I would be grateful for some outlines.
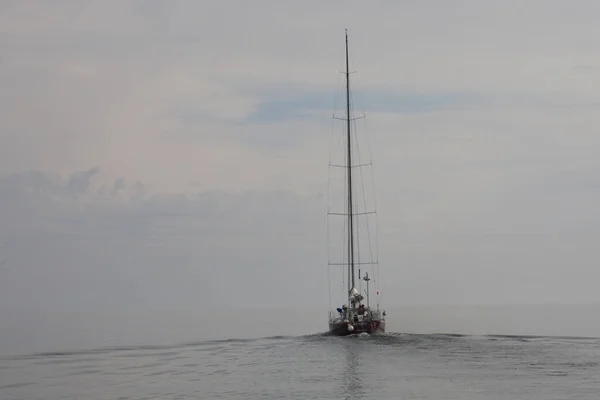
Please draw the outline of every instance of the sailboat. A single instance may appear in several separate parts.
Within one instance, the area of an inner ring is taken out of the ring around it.
[[[373,163],[363,164],[359,158],[358,141],[352,126],[354,121],[363,117],[353,118],[351,108],[349,58],[348,41],[348,34],[346,29],[345,36],[345,118],[333,118],[344,121],[344,131],[342,135],[345,146],[341,153],[343,160],[338,164],[332,164],[331,157],[329,166],[343,171],[343,196],[340,196],[343,203],[343,212],[332,212],[328,209],[328,217],[343,217],[343,229],[344,233],[342,249],[343,262],[333,262],[329,261],[330,271],[332,266],[342,269],[342,285],[346,294],[340,293],[340,306],[335,309],[331,308],[331,276],[330,280],[330,296],[329,333],[336,336],[342,336],[365,333],[370,334],[384,333],[386,325],[385,317],[386,313],[380,309],[378,282],[374,282],[377,300],[376,307],[371,307],[370,286],[373,277],[365,270],[365,276],[361,276],[361,267],[367,270],[371,268],[373,273],[378,272],[378,259],[372,259],[372,251],[366,251],[371,258],[364,260],[364,252],[360,254],[359,233],[357,227],[359,217],[375,215],[375,210],[359,209],[357,205],[357,181],[363,174],[354,172]],[[371,240],[367,240],[369,247],[371,249]],[[366,288],[361,287],[364,280]]]

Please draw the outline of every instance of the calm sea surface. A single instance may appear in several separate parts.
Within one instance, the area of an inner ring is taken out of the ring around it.
[[[316,334],[305,336],[285,336],[251,339],[208,340],[169,346],[150,345],[17,355],[0,356],[0,399],[46,399],[310,399],[598,399],[600,395],[600,339],[556,338],[551,337],[388,334],[384,336],[359,336],[340,338]]]

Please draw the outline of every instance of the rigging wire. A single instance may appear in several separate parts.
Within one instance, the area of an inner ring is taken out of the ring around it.
[[[378,306],[379,304],[379,288],[378,284],[379,278],[379,258],[377,222],[376,214],[377,210],[376,203],[374,173],[371,144],[369,140],[366,127],[365,128],[364,141],[366,142],[368,151],[368,161],[364,164],[371,167],[371,175],[373,190],[373,212],[375,216],[373,225],[375,229],[375,257],[373,257],[373,245],[369,220],[369,216],[365,214],[365,221],[367,229],[367,235],[370,260],[372,267],[373,279],[375,286]],[[367,202],[363,173],[362,168],[359,168],[359,172],[362,192],[365,210],[365,213],[369,212]],[[360,157],[360,147],[358,144],[358,130],[356,127],[356,117],[353,121],[355,128],[356,146],[357,158],[361,161],[357,164],[363,164],[363,163]],[[362,92],[355,90],[359,98],[362,98]],[[354,116],[354,98],[352,98],[353,118]],[[355,81],[355,87],[358,87],[358,77]],[[364,115],[365,125],[367,124],[366,115]]]
[[[340,78],[341,74],[338,74],[336,96],[334,96],[334,111],[332,121],[332,127],[330,133],[330,143],[328,177],[327,210],[329,214],[331,211],[331,188],[332,182],[331,175],[332,167],[337,166],[331,163],[336,151],[342,148],[343,144],[345,148],[345,135],[338,135],[337,146],[333,145],[334,124],[336,118],[335,114],[341,98],[343,84]],[[344,238],[347,228],[346,220],[344,220],[341,237],[342,245],[340,248],[341,252],[342,265],[346,263],[347,248],[347,244]],[[328,264],[331,264],[331,255],[330,240],[331,228],[329,222],[329,215],[327,217],[327,232]],[[328,274],[329,296],[330,310],[332,309],[331,304],[331,266],[328,265]],[[342,267],[342,278],[340,282],[341,286],[341,293],[345,292],[344,288],[347,276],[346,275],[346,269]],[[344,202],[344,212],[347,212],[347,203]],[[345,185],[348,178],[346,174],[343,181]],[[346,190],[348,186],[344,186],[344,190]]]

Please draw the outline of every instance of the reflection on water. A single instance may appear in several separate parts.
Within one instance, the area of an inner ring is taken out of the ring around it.
[[[361,346],[360,340],[353,340],[361,338],[359,337],[346,338],[342,338],[342,350],[345,354],[345,366],[342,371],[343,373],[342,379],[343,385],[342,391],[346,400],[357,399],[362,399],[365,394],[365,390],[361,376],[361,348],[364,346]]]

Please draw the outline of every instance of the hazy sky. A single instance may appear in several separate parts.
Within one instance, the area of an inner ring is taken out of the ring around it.
[[[598,244],[600,240],[600,4],[596,1],[330,1],[0,1],[0,313],[39,308],[53,310],[297,306],[327,306],[325,200],[332,107],[342,78],[344,28],[349,30],[357,100],[365,113],[373,154],[378,200],[381,273],[385,304],[599,302]]]

